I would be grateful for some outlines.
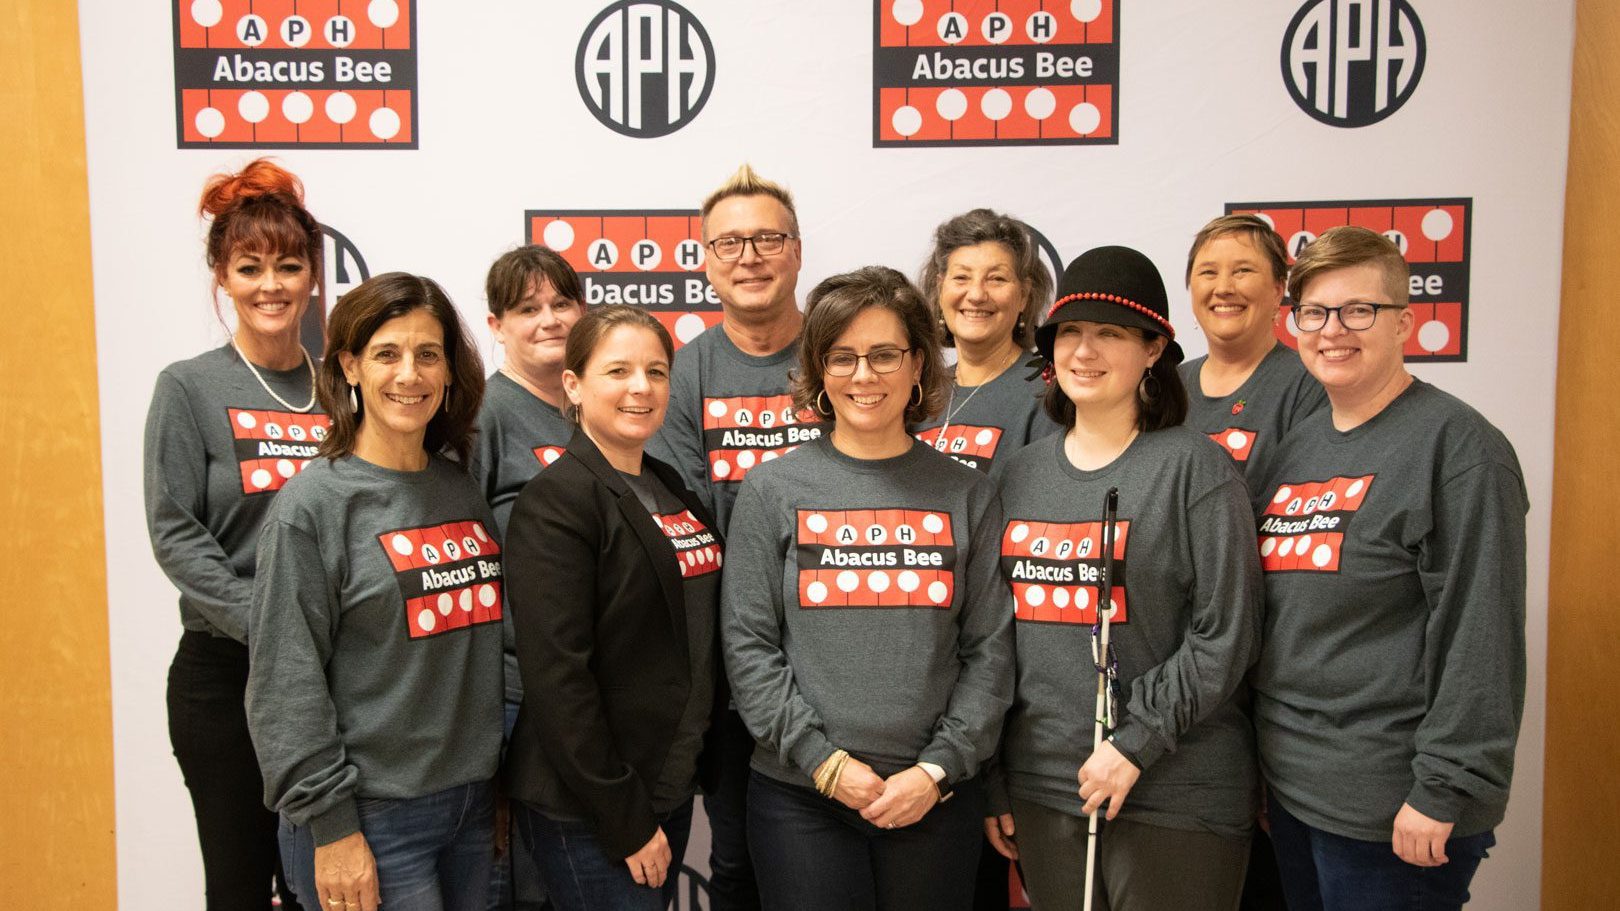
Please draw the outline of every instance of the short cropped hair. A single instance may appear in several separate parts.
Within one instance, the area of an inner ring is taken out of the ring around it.
[[[1327,272],[1362,265],[1374,265],[1384,273],[1386,292],[1394,306],[1406,306],[1410,300],[1410,267],[1394,242],[1377,232],[1359,226],[1342,226],[1325,231],[1299,253],[1288,280],[1288,293],[1295,302],[1300,301],[1303,290],[1311,280]]]
[[[1270,224],[1257,215],[1245,213],[1221,216],[1210,221],[1195,236],[1188,253],[1184,283],[1189,286],[1198,252],[1208,243],[1221,237],[1236,235],[1245,237],[1270,265],[1273,280],[1279,282],[1286,280],[1289,271],[1287,253],[1282,239]]]

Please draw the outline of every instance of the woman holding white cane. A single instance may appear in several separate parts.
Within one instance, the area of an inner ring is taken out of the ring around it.
[[[991,786],[987,835],[1001,853],[1019,859],[1034,909],[1073,909],[1087,904],[1087,819],[1095,811],[1106,816],[1096,866],[1100,906],[1116,910],[1232,911],[1240,898],[1259,781],[1252,735],[1240,690],[1258,648],[1259,566],[1245,486],[1230,458],[1201,433],[1181,425],[1188,406],[1162,278],[1147,256],[1121,246],[1083,253],[1065,272],[1053,310],[1037,333],[1037,348],[1052,366],[1045,408],[1067,433],[1020,451],[997,469],[1006,515],[1001,547],[1003,574],[1014,598],[1018,683]],[[1091,636],[1102,583],[1103,499],[1115,487],[1120,503],[1113,544],[1108,649],[1093,662]],[[1098,678],[1093,667],[1115,668],[1118,706],[1108,710],[1113,730],[1091,751]]]

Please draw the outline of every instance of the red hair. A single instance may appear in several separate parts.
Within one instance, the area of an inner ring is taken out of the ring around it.
[[[222,281],[230,259],[240,251],[305,258],[317,283],[322,275],[323,238],[320,225],[304,206],[302,182],[294,175],[265,157],[250,162],[240,172],[216,174],[207,181],[199,205],[199,215],[212,220],[206,242],[207,263],[213,272],[216,284]]]

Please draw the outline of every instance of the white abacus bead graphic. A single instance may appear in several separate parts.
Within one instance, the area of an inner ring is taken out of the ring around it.
[[[960,89],[950,88],[940,93],[936,100],[935,109],[941,117],[949,121],[956,121],[966,114],[968,107],[968,100],[965,94]]]
[[[245,121],[256,124],[265,120],[270,111],[270,104],[268,99],[263,93],[256,91],[249,91],[240,96],[237,107],[238,113]]]
[[[966,18],[962,13],[952,11],[941,16],[936,25],[936,31],[940,39],[951,46],[960,43],[965,37],[968,31],[968,23]]]
[[[454,607],[454,600],[449,592],[445,592],[440,594],[436,602],[438,612],[443,616],[449,616]]]
[[[489,539],[484,527],[479,523],[473,526],[474,533],[481,542],[487,542]]]
[[[189,9],[190,16],[195,23],[204,28],[211,28],[219,23],[223,16],[223,8],[219,0],[193,0]]]
[[[565,251],[571,247],[575,238],[574,227],[564,219],[555,219],[545,225],[542,231],[542,238],[544,245],[556,251]]]
[[[257,424],[257,419],[252,413],[243,411],[237,414],[237,423],[245,429],[253,429]]]
[[[732,472],[732,465],[726,460],[720,459],[713,462],[712,469],[713,476],[720,479],[723,479],[730,476]]]
[[[354,23],[348,16],[337,15],[327,19],[323,25],[323,35],[327,43],[334,47],[341,48],[347,47],[353,40],[355,33]]]
[[[1393,228],[1383,232],[1383,236],[1391,241],[1404,256],[1408,249],[1408,243],[1405,233]]]
[[[276,471],[283,479],[290,478],[296,473],[297,469],[294,463],[286,459],[281,459],[276,462]]]
[[[938,534],[944,530],[944,522],[938,515],[929,513],[923,517],[922,524],[925,531],[931,534]]]
[[[1226,443],[1229,448],[1235,451],[1240,451],[1248,444],[1248,436],[1242,431],[1235,430],[1227,434]]]
[[[367,17],[376,27],[385,29],[391,27],[398,21],[399,13],[399,7],[395,0],[371,0],[367,9]]]
[[[1305,535],[1298,538],[1294,549],[1296,554],[1303,555],[1309,548],[1311,541],[1311,535]]]
[[[923,122],[922,114],[914,107],[910,105],[904,105],[895,110],[891,119],[891,123],[895,131],[903,136],[910,136],[915,134],[921,129]]]
[[[1450,329],[1445,323],[1439,320],[1428,320],[1418,330],[1418,342],[1423,349],[1429,352],[1434,353],[1442,351],[1449,343],[1451,334]]]
[[[812,604],[819,604],[824,602],[828,595],[828,590],[826,585],[819,581],[813,581],[806,588],[806,595]]]
[[[1069,114],[1069,125],[1075,133],[1082,136],[1089,135],[1094,132],[1101,126],[1102,118],[1100,110],[1094,105],[1088,102],[1082,102],[1072,108]]]
[[[1071,13],[1076,20],[1085,23],[1093,22],[1101,13],[1103,6],[1103,0],[1071,0],[1070,7]]]
[[[1046,599],[1046,593],[1044,587],[1037,585],[1030,585],[1025,590],[1025,595],[1027,603],[1033,607],[1038,607],[1045,603]]]
[[[399,132],[402,124],[401,116],[391,108],[385,106],[377,109],[370,115],[368,122],[369,129],[376,138],[383,140],[393,139]]]
[[[1438,242],[1450,237],[1455,226],[1453,217],[1447,210],[1440,208],[1435,208],[1424,214],[1421,223],[1421,229],[1425,237],[1431,241]]]
[[[689,238],[679,241],[675,248],[676,260],[681,266],[689,271],[699,271],[703,269],[706,251],[701,241]]]
[[[224,132],[226,121],[222,112],[212,107],[204,107],[195,115],[194,124],[198,132],[207,139],[216,138]]]
[[[593,268],[600,270],[609,270],[618,264],[619,252],[617,246],[609,238],[598,238],[589,244],[587,250],[587,260]]]
[[[1060,587],[1053,588],[1051,600],[1054,606],[1060,609],[1066,608],[1069,605],[1070,597],[1068,589]]]
[[[1345,492],[1346,498],[1353,498],[1359,495],[1363,490],[1365,486],[1363,479],[1357,479],[1349,485]]]
[[[871,573],[868,578],[868,586],[873,592],[881,594],[890,588],[891,582],[890,578],[887,572],[879,570]]]
[[[310,120],[314,112],[314,101],[307,93],[300,91],[293,91],[283,98],[282,105],[282,114],[290,122],[296,124],[302,124]]]
[[[921,20],[924,13],[924,3],[920,0],[894,0],[891,9],[891,15],[898,24],[907,27],[915,25]]]
[[[706,325],[702,317],[694,313],[684,313],[675,320],[675,335],[678,341],[683,344],[689,343],[706,329]]]
[[[262,44],[268,34],[268,27],[266,21],[258,15],[251,13],[240,18],[236,25],[236,34],[239,41],[246,47],[256,47]]]
[[[272,477],[269,471],[261,468],[253,471],[250,476],[250,481],[253,486],[259,489],[266,489],[272,482]]]
[[[1287,243],[1287,250],[1291,253],[1297,255],[1303,248],[1316,240],[1316,235],[1309,231],[1301,230],[1294,233],[1289,239]]]
[[[943,581],[937,580],[929,584],[927,593],[930,600],[937,604],[944,603],[949,596],[949,589]]]
[[[1013,543],[1020,543],[1026,539],[1030,533],[1030,527],[1026,524],[1021,523],[1013,527],[1010,536]]]
[[[428,609],[424,609],[417,615],[417,621],[419,628],[426,632],[432,632],[436,624],[436,619],[432,611]]]
[[[308,20],[301,16],[292,15],[283,19],[279,27],[281,40],[290,47],[298,48],[307,45],[313,34],[313,30]]]
[[[397,554],[404,556],[408,556],[413,552],[414,548],[413,543],[409,537],[403,534],[395,534],[390,540],[390,545]]]
[[[639,269],[643,271],[650,271],[657,268],[663,260],[663,252],[660,245],[648,238],[644,238],[632,246],[631,253],[632,263]]]
[[[327,118],[333,122],[341,125],[349,123],[357,113],[357,105],[353,97],[346,92],[338,91],[328,96],[325,103],[324,108]]]
[[[1027,115],[1036,120],[1046,120],[1056,111],[1057,101],[1055,96],[1049,89],[1042,87],[1037,87],[1026,93],[1024,101],[1024,108]]]
[[[1319,568],[1327,566],[1332,561],[1332,549],[1327,543],[1317,544],[1317,546],[1311,555],[1311,562]]]
[[[757,459],[756,452],[749,450],[739,451],[736,457],[736,461],[739,468],[745,470],[751,469],[756,463]]]
[[[1261,212],[1254,212],[1253,215],[1263,221],[1268,226],[1275,230],[1275,223],[1272,217],[1268,214]]]
[[[1275,537],[1267,537],[1263,538],[1260,544],[1260,552],[1263,557],[1269,557],[1275,551],[1277,542]]]
[[[1037,10],[1026,19],[1025,26],[1025,37],[1032,42],[1043,44],[1052,41],[1057,31],[1057,17],[1046,10]]]
[[[1295,538],[1284,538],[1277,550],[1278,556],[1283,557],[1288,557],[1293,551],[1295,543]]]
[[[846,570],[839,573],[836,577],[836,584],[838,589],[846,593],[850,593],[856,590],[859,586],[859,576],[853,571]]]
[[[542,460],[544,464],[549,465],[556,461],[560,456],[560,451],[553,449],[548,449],[543,451]]]
[[[1293,493],[1290,487],[1282,486],[1275,493],[1272,500],[1273,504],[1280,504],[1286,501],[1291,497]]]
[[[981,112],[989,119],[993,121],[999,121],[1004,119],[1011,113],[1013,105],[1011,96],[1005,89],[997,88],[992,88],[982,96],[980,104]]]
[[[473,594],[470,588],[461,589],[457,596],[459,606],[463,612],[471,612],[473,605]]]
[[[901,591],[908,593],[915,592],[920,586],[921,582],[920,578],[916,572],[909,570],[905,570],[898,575],[897,584]]]
[[[815,513],[806,518],[806,527],[813,533],[819,535],[825,532],[829,526],[828,520],[823,514]]]
[[[993,432],[989,429],[981,429],[975,436],[974,441],[976,445],[981,446],[988,445],[994,437]]]
[[[1013,33],[1013,25],[1011,17],[1000,11],[988,13],[981,22],[980,27],[981,34],[990,44],[998,45],[1006,42]]]
[[[1083,609],[1091,605],[1091,600],[1090,590],[1076,587],[1073,592],[1073,602],[1076,609]]]

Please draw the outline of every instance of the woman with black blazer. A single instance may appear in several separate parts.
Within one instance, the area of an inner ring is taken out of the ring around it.
[[[673,899],[711,719],[728,704],[719,665],[716,613],[722,546],[711,517],[672,468],[643,454],[642,445],[661,425],[668,401],[672,341],[660,323],[637,307],[611,306],[591,310],[575,325],[566,344],[564,388],[579,427],[564,454],[527,484],[515,502],[507,530],[508,592],[525,695],[508,755],[507,782],[521,829],[559,909],[662,909]]]

